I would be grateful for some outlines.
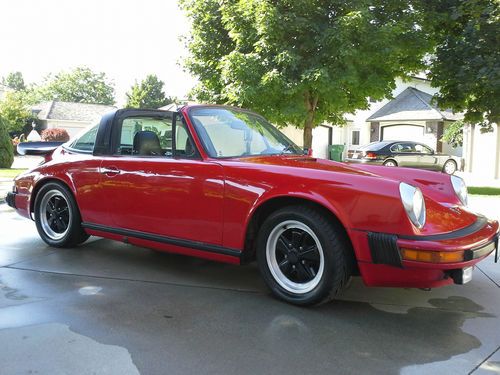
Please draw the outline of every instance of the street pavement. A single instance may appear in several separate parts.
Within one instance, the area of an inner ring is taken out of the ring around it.
[[[500,374],[500,266],[490,257],[475,269],[472,282],[464,286],[450,286],[429,291],[414,289],[366,288],[358,277],[337,301],[319,307],[301,308],[286,304],[273,298],[263,284],[255,264],[239,267],[154,251],[108,240],[92,238],[82,246],[72,249],[51,249],[39,239],[33,222],[20,217],[3,203],[0,209],[0,374],[10,375],[21,374],[265,374]],[[500,217],[500,198],[471,197],[471,208]]]

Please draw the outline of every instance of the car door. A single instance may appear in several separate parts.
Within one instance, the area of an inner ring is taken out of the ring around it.
[[[113,125],[111,148],[111,155],[104,157],[101,166],[101,182],[107,201],[107,205],[115,228],[218,245],[222,244],[222,220],[224,180],[221,165],[200,159],[186,125],[178,113],[159,111],[122,112]]]
[[[438,159],[435,154],[433,150],[429,147],[425,145],[421,144],[415,144],[415,149],[418,154],[418,167],[425,169],[439,169],[438,163]]]
[[[395,159],[400,167],[415,167],[418,162],[418,155],[417,155],[413,144],[408,142],[403,142],[395,144],[391,147],[391,151]]]

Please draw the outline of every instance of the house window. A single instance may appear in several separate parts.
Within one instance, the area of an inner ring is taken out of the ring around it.
[[[356,130],[352,131],[352,138],[351,136],[352,141],[352,145],[359,145],[360,143],[360,132],[359,130]]]

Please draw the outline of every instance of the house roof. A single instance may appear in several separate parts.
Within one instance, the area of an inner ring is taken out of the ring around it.
[[[45,102],[32,106],[32,111],[39,111],[38,116],[39,119],[46,120],[50,119],[55,120],[91,122],[99,118],[106,113],[117,108],[114,106],[95,104],[55,101],[48,101],[50,102]]]
[[[459,114],[455,114],[450,110],[443,110],[438,108],[432,101],[433,96],[429,94],[412,87],[407,87],[405,90],[369,117],[366,121],[394,121],[417,120],[457,120],[463,117]]]

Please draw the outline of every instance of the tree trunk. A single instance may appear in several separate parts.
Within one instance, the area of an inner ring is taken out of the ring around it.
[[[312,140],[313,136],[312,134],[314,114],[313,112],[308,112],[307,117],[304,124],[303,137],[303,142],[304,148],[310,149],[312,146]]]
[[[312,140],[313,138],[312,131],[315,125],[314,121],[315,113],[318,101],[318,95],[313,95],[308,91],[304,94],[305,102],[305,106],[307,110],[307,116],[304,123],[303,138],[303,147],[307,149],[311,149],[312,145]]]

